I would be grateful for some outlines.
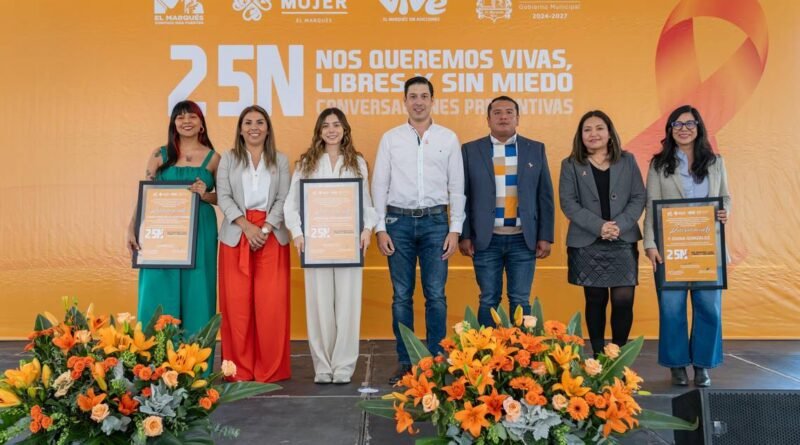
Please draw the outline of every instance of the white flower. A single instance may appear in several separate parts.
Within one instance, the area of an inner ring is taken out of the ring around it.
[[[132,324],[135,319],[135,317],[131,314],[128,312],[125,312],[117,314],[116,321],[119,325],[126,324],[124,323]]]
[[[74,382],[74,380],[72,379],[70,371],[66,371],[58,376],[53,383],[52,386],[56,390],[55,397],[62,397],[67,394],[68,390],[70,389]]]
[[[534,316],[528,315],[524,315],[523,318],[523,326],[526,328],[534,328],[537,322],[537,318]]]
[[[602,372],[602,366],[600,362],[593,358],[585,359],[584,366],[586,371],[589,376],[596,376]]]
[[[423,411],[427,413],[435,411],[439,406],[440,403],[437,397],[433,393],[429,393],[422,397]]]
[[[229,360],[223,360],[221,367],[222,374],[226,377],[235,377],[237,370],[235,363]]]

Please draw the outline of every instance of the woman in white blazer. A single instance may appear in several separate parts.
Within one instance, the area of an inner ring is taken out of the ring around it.
[[[358,357],[361,308],[362,276],[363,267],[340,267],[336,268],[308,268],[304,270],[305,277],[306,307],[308,338],[315,374],[314,383],[330,383],[345,384],[350,382]],[[317,120],[310,148],[300,157],[293,175],[288,198],[285,204],[286,225],[291,232],[298,254],[304,250],[304,233],[299,212],[301,179],[348,178],[361,178],[363,182],[362,190],[364,227],[360,239],[362,250],[366,251],[370,242],[371,232],[378,219],[369,194],[367,163],[355,149],[352,141],[351,128],[343,112],[337,108],[329,108],[322,111]]]
[[[701,115],[695,108],[685,104],[671,113],[667,121],[661,151],[652,158],[647,178],[647,201],[644,228],[644,247],[654,269],[663,262],[662,253],[657,250],[653,225],[652,200],[714,197],[722,197],[724,210],[717,211],[717,220],[726,224],[732,201],[727,187],[727,175],[722,157],[713,153]],[[711,382],[707,369],[716,367],[722,363],[721,290],[703,290],[693,289],[691,293],[693,319],[690,339],[687,315],[687,290],[658,290],[660,327],[659,338],[659,364],[671,368],[672,384],[680,386],[688,385],[687,365],[694,365],[694,385],[701,387],[710,386]]]
[[[237,366],[236,380],[253,380],[263,382],[279,381],[290,378],[290,268],[289,235],[284,224],[283,206],[288,193],[290,178],[287,158],[276,150],[275,139],[271,120],[264,108],[254,105],[243,110],[237,123],[235,148],[223,154],[217,174],[218,204],[225,216],[219,234],[220,245],[219,262],[219,294],[222,319],[221,334],[223,359],[233,361]]]

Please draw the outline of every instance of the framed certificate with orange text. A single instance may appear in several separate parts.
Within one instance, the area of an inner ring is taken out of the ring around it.
[[[316,267],[361,267],[364,263],[363,253],[360,247],[360,236],[363,229],[363,207],[362,196],[363,180],[359,178],[342,178],[338,179],[304,179],[300,181],[300,213],[304,237],[304,249],[301,255],[301,266],[305,268]]]
[[[654,229],[658,250],[663,262],[656,268],[656,287],[663,290],[682,289],[727,289],[727,261],[724,226],[716,217],[717,211],[723,209],[723,202],[721,197],[671,200],[653,200]]]
[[[140,181],[139,186],[135,231],[140,250],[134,252],[132,260],[133,268],[194,268],[199,201],[199,195],[189,190],[190,182],[144,181]]]

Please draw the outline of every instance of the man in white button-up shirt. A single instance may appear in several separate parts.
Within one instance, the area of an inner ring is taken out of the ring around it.
[[[393,287],[392,318],[400,366],[389,382],[395,384],[410,368],[410,358],[401,338],[398,326],[402,323],[413,330],[413,297],[416,278],[416,265],[419,258],[423,291],[426,300],[425,311],[427,346],[434,355],[442,350],[438,343],[445,337],[447,308],[444,291],[447,275],[447,260],[456,250],[464,219],[464,176],[459,142],[454,132],[433,122],[431,116],[433,101],[433,86],[427,78],[420,76],[407,80],[404,87],[405,103],[409,117],[407,122],[385,133],[380,142],[373,176],[372,191],[378,219],[376,230],[379,250],[387,256]]]

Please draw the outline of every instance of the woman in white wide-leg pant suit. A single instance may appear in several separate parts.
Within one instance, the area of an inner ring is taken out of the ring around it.
[[[304,269],[308,337],[315,373],[314,383],[349,383],[355,368],[358,357],[362,290],[362,267],[338,267],[334,268],[308,268]],[[370,242],[371,232],[377,221],[377,216],[369,194],[368,173],[367,163],[353,146],[350,127],[343,112],[336,108],[330,108],[322,111],[316,123],[311,145],[297,163],[284,209],[286,225],[290,231],[299,254],[305,247],[300,212],[300,179],[348,178],[363,178],[363,217],[364,228],[361,234],[361,248],[365,251]]]

